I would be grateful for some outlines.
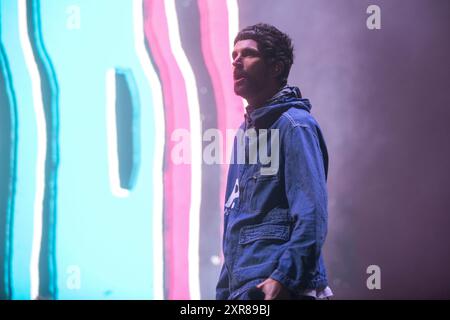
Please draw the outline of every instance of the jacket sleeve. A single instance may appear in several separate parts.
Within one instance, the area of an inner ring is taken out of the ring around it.
[[[220,274],[218,282],[216,288],[216,300],[227,300],[230,294],[229,289],[229,283],[228,272],[225,264],[223,264]]]
[[[292,221],[292,231],[288,246],[280,258],[277,268],[270,277],[280,282],[291,291],[296,292],[301,288],[315,286],[310,283],[319,265],[321,250],[327,231],[327,207],[326,174],[325,162],[315,130],[309,126],[297,124],[286,132],[281,150],[285,159],[284,164],[285,189]]]

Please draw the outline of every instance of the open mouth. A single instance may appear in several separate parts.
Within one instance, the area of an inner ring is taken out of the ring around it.
[[[241,71],[235,70],[234,69],[233,75],[234,81],[235,83],[243,81],[246,77],[245,78],[245,73]]]

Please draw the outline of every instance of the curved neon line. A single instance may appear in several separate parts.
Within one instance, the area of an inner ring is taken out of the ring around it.
[[[5,51],[1,37],[1,24],[0,26],[0,63],[1,71],[4,75],[6,88],[5,88],[7,97],[9,101],[10,107],[11,142],[9,159],[10,163],[9,172],[10,175],[8,183],[8,196],[6,209],[5,226],[6,231],[5,238],[5,273],[1,276],[4,276],[5,290],[5,299],[11,299],[13,295],[12,288],[12,268],[11,264],[12,248],[12,239],[14,219],[14,212],[16,197],[17,162],[18,147],[18,129],[17,112],[16,93],[15,93],[12,81],[8,58]],[[0,9],[0,22],[1,20],[1,11]]]
[[[231,49],[233,47],[233,42],[238,25],[238,7],[236,1],[230,0],[228,2],[216,1],[199,0],[198,4],[200,15],[200,20],[202,44],[202,51],[207,69],[210,75],[212,81],[216,103],[218,128],[224,137],[227,136],[227,131],[236,129],[242,121],[242,117],[243,101],[233,93],[232,80]],[[225,196],[227,173],[228,166],[224,163],[221,167],[221,181],[220,202],[222,205],[225,201]],[[226,148],[223,159],[226,164],[229,159],[231,148]],[[218,33],[222,37],[217,37]]]
[[[27,68],[29,72],[32,84],[33,105],[36,116],[37,132],[37,148],[36,171],[36,190],[34,208],[33,239],[30,266],[30,277],[31,291],[30,293],[31,299],[36,299],[39,294],[39,259],[41,247],[43,208],[45,180],[45,163],[47,148],[47,138],[46,134],[47,126],[44,109],[41,88],[41,81],[37,63],[33,54],[31,43],[28,34],[27,7],[26,0],[19,0],[18,5],[18,17],[20,41],[24,56]]]
[[[133,0],[133,8],[135,44],[135,49],[144,73],[150,84],[154,108],[153,113],[155,119],[154,123],[155,127],[155,144],[153,172],[153,179],[154,183],[153,194],[153,213],[152,211],[153,218],[152,222],[153,226],[153,268],[154,298],[159,300],[164,299],[164,267],[163,263],[164,259],[163,252],[163,203],[164,195],[161,187],[163,184],[163,169],[165,129],[162,92],[161,85],[149,59],[145,46],[145,40],[143,16],[143,0]]]
[[[187,95],[185,91],[185,84],[176,61],[172,54],[170,44],[166,17],[164,13],[163,0],[145,0],[145,32],[147,43],[151,51],[152,56],[158,68],[163,90],[166,133],[165,157],[169,159],[165,162],[164,175],[164,226],[165,230],[164,237],[165,281],[167,289],[166,293],[168,299],[189,299],[189,282],[187,269],[188,261],[188,249],[189,237],[188,233],[190,200],[190,188],[184,188],[183,184],[190,185],[191,171],[186,165],[175,165],[170,159],[169,155],[175,144],[169,137],[174,130],[189,128],[189,115],[187,103]]]
[[[228,17],[228,29],[229,49],[234,48],[234,39],[237,34],[239,30],[239,9],[238,5],[237,0],[226,0],[227,9]],[[232,61],[232,57],[230,52],[229,56],[230,60],[230,64]]]
[[[227,0],[226,3],[227,7],[228,19],[228,30],[229,48],[229,52],[234,48],[234,39],[239,31],[239,8],[237,0]],[[247,103],[244,98],[237,98],[241,100],[242,109],[245,113],[245,106]],[[231,64],[232,62],[232,57],[230,53],[229,56]]]
[[[189,245],[188,249],[189,265],[189,289],[191,299],[200,299],[199,264],[199,235],[201,192],[201,179],[202,149],[201,142],[202,142],[201,131],[200,108],[197,93],[197,87],[195,77],[192,68],[182,47],[179,32],[178,20],[174,0],[164,2],[168,24],[170,44],[174,56],[179,66],[181,72],[184,79],[187,93],[190,123],[191,161],[191,200],[189,220]]]

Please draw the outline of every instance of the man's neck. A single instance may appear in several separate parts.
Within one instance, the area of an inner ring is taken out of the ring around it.
[[[273,86],[272,88],[263,90],[260,91],[260,95],[257,95],[251,98],[247,99],[247,101],[249,105],[253,110],[261,107],[265,105],[268,100],[281,90],[282,86]]]

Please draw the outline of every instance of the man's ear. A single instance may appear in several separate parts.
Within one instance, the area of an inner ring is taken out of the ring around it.
[[[275,78],[279,77],[279,75],[283,72],[284,68],[284,64],[280,61],[273,63],[273,74]]]

